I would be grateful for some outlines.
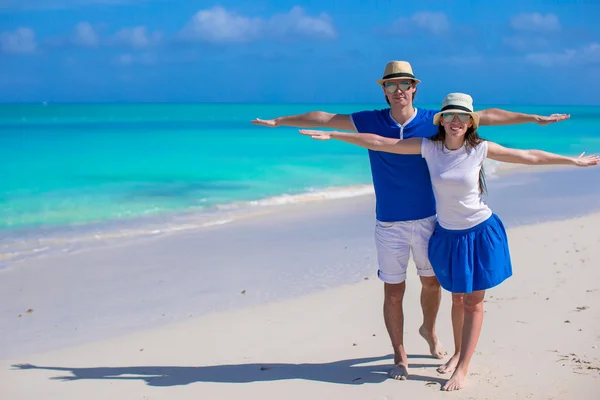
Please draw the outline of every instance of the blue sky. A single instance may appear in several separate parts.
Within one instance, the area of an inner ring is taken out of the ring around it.
[[[438,104],[447,92],[460,91],[472,94],[478,103],[499,104],[600,105],[600,0],[510,1],[432,1],[350,0],[329,2],[312,0],[197,1],[181,0],[0,0],[0,102],[111,102],[134,101],[183,102],[381,102],[382,94],[375,82],[381,75],[386,62],[395,59],[410,61],[420,80],[418,102]]]

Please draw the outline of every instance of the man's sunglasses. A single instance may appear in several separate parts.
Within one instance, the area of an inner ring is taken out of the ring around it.
[[[385,89],[389,94],[394,93],[398,88],[403,92],[408,90],[413,86],[412,82],[408,81],[404,82],[388,82],[384,84]]]

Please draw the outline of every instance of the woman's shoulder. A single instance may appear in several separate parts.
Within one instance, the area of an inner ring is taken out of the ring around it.
[[[429,138],[422,138],[421,151],[423,157],[426,158],[436,157],[437,153],[441,152],[442,148],[443,142],[438,140],[433,140]]]
[[[439,140],[435,140],[431,138],[423,138],[423,144],[433,149],[436,149],[441,150],[443,146],[443,141]]]
[[[481,141],[469,149],[468,153],[476,157],[482,157],[483,155],[484,159],[487,155],[488,148],[488,144],[487,140],[481,140]]]
[[[483,139],[478,143],[476,144],[474,148],[479,149],[486,149],[488,146],[488,141]]]

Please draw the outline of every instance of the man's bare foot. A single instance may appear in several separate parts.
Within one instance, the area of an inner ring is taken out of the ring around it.
[[[400,380],[407,380],[408,376],[408,372],[406,366],[401,363],[397,364],[391,369],[388,372],[389,377],[393,379]]]
[[[424,326],[420,326],[419,331],[420,335],[426,340],[430,348],[431,355],[436,358],[440,359],[444,358],[447,354],[447,352],[439,342],[436,335],[432,333],[427,331]]]
[[[458,363],[460,354],[458,353],[459,354],[454,354],[450,359],[449,361],[439,367],[437,370],[440,373],[450,373],[454,372]]]
[[[447,381],[441,390],[446,391],[454,391],[459,390],[464,388],[466,383],[466,378],[467,372],[461,369],[456,369],[450,380]]]

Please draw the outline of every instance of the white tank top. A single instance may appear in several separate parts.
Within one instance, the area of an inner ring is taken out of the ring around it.
[[[423,138],[421,152],[427,163],[431,178],[435,197],[438,221],[443,228],[451,230],[460,230],[472,228],[490,217],[492,213],[489,207],[485,204],[479,191],[479,173],[487,156],[488,145],[485,140],[474,148],[468,149],[463,145],[459,150],[448,150],[441,141],[433,141]]]

